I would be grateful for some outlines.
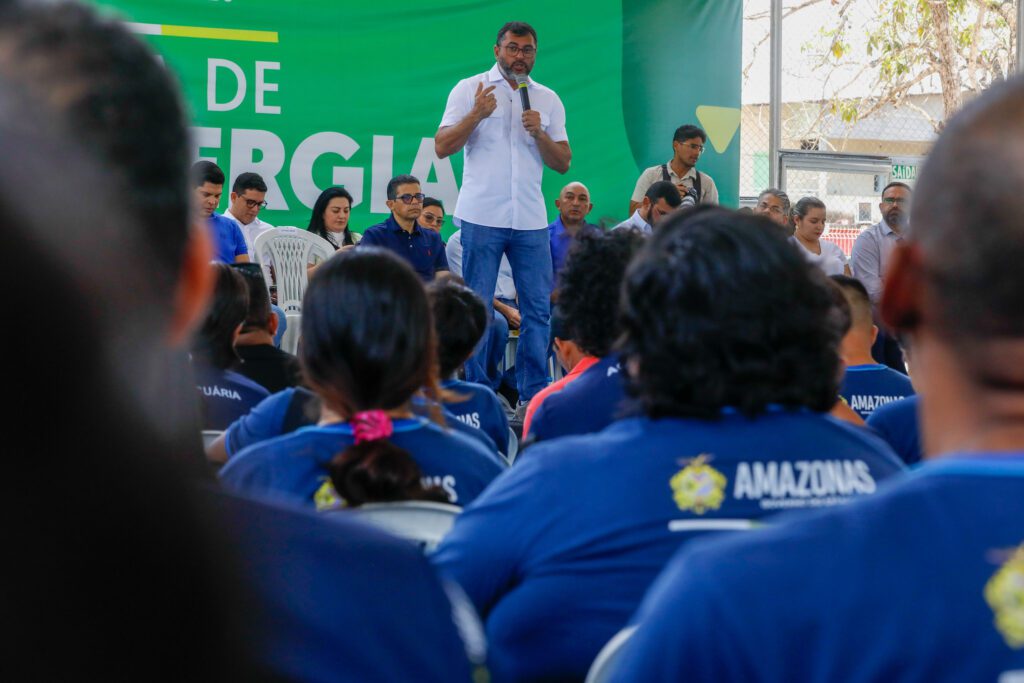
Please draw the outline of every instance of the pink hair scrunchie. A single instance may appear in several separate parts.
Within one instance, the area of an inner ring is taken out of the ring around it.
[[[393,432],[393,424],[386,412],[382,410],[369,410],[355,413],[350,421],[355,439],[355,444],[389,438]]]

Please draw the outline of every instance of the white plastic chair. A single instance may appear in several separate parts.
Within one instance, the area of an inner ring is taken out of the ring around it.
[[[508,441],[508,452],[506,455],[506,459],[510,465],[514,463],[519,451],[519,440],[513,429],[509,426],[508,433],[509,434]]]
[[[457,515],[461,512],[461,508],[451,504],[424,501],[402,501],[404,502],[367,504],[349,510],[369,523],[397,536],[414,541],[427,553],[432,552],[451,528]]]
[[[630,626],[621,630],[604,646],[595,659],[588,672],[585,683],[606,683],[610,678],[621,656],[624,646],[636,630],[637,626]]]
[[[268,252],[274,268],[277,291],[277,305],[285,312],[288,327],[281,342],[281,349],[296,354],[300,330],[302,300],[308,283],[307,268],[310,263],[324,261],[335,253],[333,246],[322,238],[306,230],[293,227],[278,227],[258,235],[253,246],[253,258],[258,262]]]

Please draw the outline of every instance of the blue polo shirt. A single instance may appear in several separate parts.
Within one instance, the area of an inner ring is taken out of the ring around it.
[[[553,270],[553,283],[557,288],[557,276],[564,266],[569,251],[572,244],[573,236],[569,234],[559,216],[555,221],[548,226]],[[602,232],[600,227],[585,222],[581,227],[579,234],[586,232],[594,231],[598,233]]]
[[[545,398],[531,419],[530,436],[536,441],[543,441],[569,435],[599,432],[620,416],[625,398],[625,377],[616,354],[610,354],[586,370],[575,380],[567,385],[560,391]]]
[[[459,421],[483,432],[491,438],[500,452],[508,454],[508,420],[499,400],[490,388],[480,384],[459,380],[450,380],[443,383],[441,387],[466,399],[444,403],[445,410]]]
[[[904,469],[886,444],[869,432],[815,413],[774,411],[752,419],[729,413],[718,420],[623,418],[597,434],[567,437],[535,445],[457,518],[452,530],[432,557],[438,568],[460,583],[485,621],[493,681],[582,680],[601,647],[628,622],[648,587],[679,546],[697,535],[720,529],[745,529],[761,518],[781,510],[820,508],[874,493],[880,482]]]
[[[242,375],[230,370],[221,370],[202,363],[194,363],[193,368],[201,404],[201,413],[203,429],[212,430],[224,430],[270,395],[265,388]]]
[[[882,364],[847,366],[839,392],[853,410],[866,420],[872,413],[878,407],[914,394],[914,390],[909,377]]]
[[[918,396],[915,395],[878,407],[867,420],[867,425],[882,437],[893,449],[903,462],[909,466],[918,463],[922,458],[922,452],[919,433]]]
[[[945,457],[914,470],[885,487],[877,495],[840,508],[798,518],[758,532],[696,541],[677,555],[646,596],[633,622],[640,623],[612,676],[613,681],[725,683],[756,680],[760,683],[854,681],[926,681],[940,683],[1019,680],[1007,674],[1024,672],[1024,470],[1024,454],[1012,453]]]
[[[479,651],[479,645],[467,647],[456,624],[465,623],[465,611],[449,598],[420,551],[411,544],[376,531],[343,512],[318,516],[307,511],[247,499],[219,491],[205,492],[213,518],[223,526],[244,571],[237,573],[250,604],[255,651],[269,670],[282,680],[365,683],[398,681],[469,682],[473,679],[466,651]]]
[[[328,509],[340,506],[340,502],[330,483],[327,467],[333,458],[354,443],[351,424],[343,423],[305,427],[293,433],[250,446],[234,456],[220,472],[221,482],[230,490],[255,497],[269,498],[318,509]],[[418,464],[426,485],[436,485],[444,490],[452,504],[467,505],[506,467],[499,457],[468,437],[442,428],[422,418],[394,420],[390,442],[407,451]]]
[[[248,254],[246,242],[237,222],[222,215],[214,213],[209,217],[208,222],[214,249],[214,261],[231,264],[235,262],[236,256]]]
[[[408,261],[424,281],[433,281],[436,272],[449,270],[445,248],[439,233],[424,228],[415,223],[411,234],[402,229],[391,214],[385,222],[372,226],[364,232],[359,246],[375,246],[388,249]]]

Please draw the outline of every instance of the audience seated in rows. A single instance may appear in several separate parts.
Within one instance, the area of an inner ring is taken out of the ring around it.
[[[545,403],[548,398],[579,378],[582,373],[598,362],[598,358],[585,353],[573,339],[560,307],[556,305],[552,307],[551,323],[553,352],[556,360],[564,370],[565,374],[536,394],[526,412],[522,427],[522,435],[524,442],[530,437],[533,417],[536,411]]]
[[[620,414],[625,393],[622,371],[618,355],[612,352],[612,346],[621,331],[618,321],[619,293],[628,265],[644,241],[637,232],[623,230],[605,234],[581,235],[572,249],[559,281],[559,309],[573,342],[592,360],[581,370],[574,381],[548,396],[535,408],[532,402],[529,429],[524,428],[524,436],[537,441],[548,440],[567,435],[597,432],[611,423]]]
[[[882,319],[901,335],[912,337],[926,464],[871,497],[837,509],[788,520],[760,533],[712,539],[685,547],[651,588],[633,622],[639,625],[611,678],[615,681],[775,682],[790,681],[1012,681],[1024,670],[1021,588],[1024,575],[1024,421],[1021,358],[1024,353],[1024,270],[1024,232],[1021,228],[1024,139],[1024,81],[1017,77],[978,96],[948,122],[920,172],[909,230],[892,252],[881,301]],[[962,177],[983,178],[970,193],[949,191]]]
[[[274,341],[278,328],[279,318],[277,313],[272,310],[268,290],[259,267],[254,264],[240,264],[235,267],[242,276],[247,286],[249,304],[247,314],[235,342],[235,351],[240,360],[233,365],[234,370],[267,389],[272,394],[289,387],[296,387],[301,381],[301,371],[296,357],[276,347]]]
[[[215,262],[209,266],[214,272],[214,287],[212,301],[205,319],[196,334],[192,346],[192,363],[200,399],[203,429],[223,430],[269,395],[268,390],[251,379],[233,370],[240,360],[234,346],[247,315],[249,302],[248,288],[241,274],[233,266]]]
[[[485,621],[493,681],[582,680],[599,649],[626,623],[652,581],[679,546],[709,530],[750,528],[779,509],[812,509],[875,493],[879,483],[904,469],[887,445],[875,436],[824,415],[835,403],[840,366],[837,350],[842,332],[825,275],[802,259],[777,230],[766,229],[767,220],[704,207],[673,218],[651,238],[628,269],[621,298],[622,336],[617,351],[641,415],[619,420],[601,432],[535,444],[461,514],[433,557],[437,568],[460,583]]]
[[[839,393],[849,406],[866,421],[877,407],[914,394],[914,388],[908,376],[875,361],[871,355],[871,349],[879,330],[872,321],[871,306],[867,291],[860,281],[848,276],[837,275],[832,277],[844,294],[851,309],[851,326],[842,343],[842,356],[846,367]]]
[[[487,386],[458,379],[457,374],[464,364],[472,355],[486,328],[486,308],[478,296],[465,285],[448,279],[429,284],[428,289],[437,340],[441,386],[448,394],[444,399],[444,408],[459,421],[481,430],[491,438],[500,452],[508,455],[509,428],[506,414],[495,393]]]
[[[420,467],[427,483],[442,486],[450,502],[462,506],[473,500],[504,467],[497,455],[472,440],[413,414],[412,397],[422,388],[435,403],[440,393],[436,371],[436,340],[424,286],[408,264],[387,251],[362,247],[334,257],[318,268],[304,297],[300,357],[306,380],[321,401],[319,425],[253,445],[234,455],[219,474],[226,488],[253,496],[269,497],[319,509],[331,509],[344,504],[330,481],[331,466],[349,450],[365,441],[387,441],[388,447],[408,452]],[[431,410],[435,422],[443,419],[436,404]]]

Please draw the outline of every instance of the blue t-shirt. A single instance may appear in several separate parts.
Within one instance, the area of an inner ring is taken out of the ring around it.
[[[230,264],[235,262],[236,256],[248,254],[244,236],[239,227],[238,223],[222,215],[213,213],[208,220],[209,226],[214,248],[214,261]]]
[[[645,681],[748,682],[912,681],[947,682],[1004,681],[1000,674],[1024,669],[1024,455],[949,457],[923,466],[883,488],[878,495],[835,510],[791,520],[769,529],[694,543],[677,555],[649,592],[635,618],[640,627],[626,647],[612,680],[622,682]]]
[[[309,390],[300,387],[283,390],[262,401],[247,414],[230,425],[225,434],[225,447],[229,458],[249,446],[296,430],[301,427],[316,424],[319,416],[318,397]],[[492,452],[497,452],[497,447],[491,438],[481,430],[458,420],[446,410],[442,410],[448,427],[473,439]],[[412,405],[413,412],[427,417],[427,401],[414,399]]]
[[[530,437],[536,441],[549,440],[563,436],[598,432],[613,422],[622,410],[625,397],[625,377],[616,354],[610,354],[589,368],[560,391],[545,398],[532,418],[530,429]]]
[[[918,396],[915,395],[878,407],[867,420],[867,425],[874,430],[890,445],[906,465],[917,464],[922,458],[918,421]]]
[[[438,232],[421,227],[417,222],[411,233],[405,232],[391,214],[385,222],[370,227],[364,232],[359,246],[376,246],[388,249],[408,261],[424,281],[433,281],[436,272],[449,270],[445,247]]]
[[[443,388],[455,393],[468,397],[466,400],[448,402],[444,404],[446,411],[459,421],[485,433],[494,441],[498,450],[506,455],[508,451],[508,422],[506,414],[493,391],[484,385],[460,380],[449,380],[442,384]]]
[[[466,648],[457,628],[452,604],[421,553],[411,544],[387,536],[343,514],[315,515],[306,511],[249,500],[222,492],[211,492],[207,496],[217,520],[224,524],[244,570],[239,576],[253,604],[254,631],[261,640],[255,649],[269,670],[286,681],[340,681],[356,683],[404,681],[471,681],[471,670]]]
[[[220,472],[221,481],[229,489],[248,495],[271,498],[320,509],[328,509],[340,506],[340,501],[330,482],[327,467],[331,460],[353,443],[352,427],[347,422],[322,426],[313,426],[248,447],[233,457]],[[407,451],[417,463],[423,475],[425,485],[435,485],[444,490],[452,504],[467,505],[506,467],[501,459],[467,437],[445,430],[422,418],[394,420],[391,443]]]
[[[915,393],[909,377],[884,365],[872,364],[847,367],[839,393],[847,402],[851,408],[866,420],[878,407],[911,395]]]
[[[221,370],[197,362],[193,367],[201,404],[201,417],[203,429],[212,430],[223,430],[248,412],[261,401],[270,395],[265,388],[240,374],[230,370]]]
[[[535,445],[460,515],[432,558],[438,568],[460,583],[485,621],[493,681],[582,679],[601,647],[626,623],[647,589],[681,543],[708,531],[749,527],[753,521],[780,510],[834,505],[875,491],[879,481],[903,470],[887,445],[872,434],[816,413],[779,411],[751,419],[729,413],[719,420],[624,418],[597,434],[569,437]]]

